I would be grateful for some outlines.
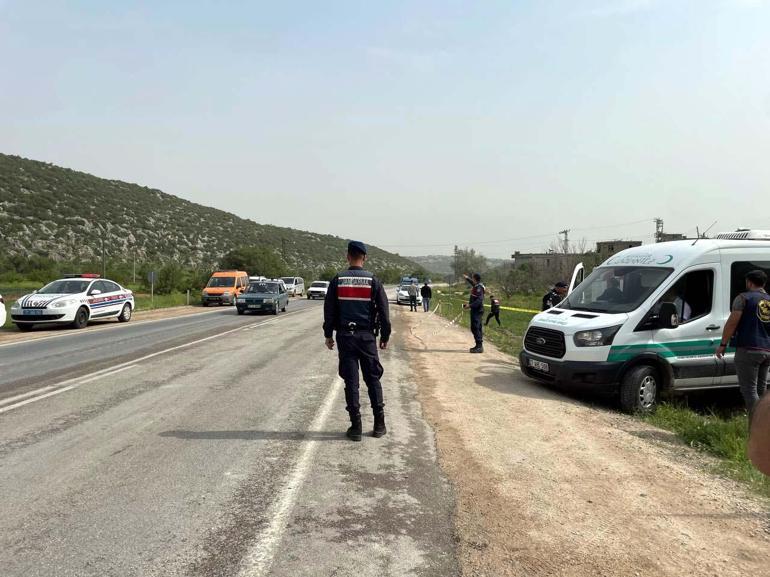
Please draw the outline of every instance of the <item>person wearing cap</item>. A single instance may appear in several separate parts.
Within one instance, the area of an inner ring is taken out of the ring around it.
[[[732,341],[735,350],[734,361],[739,387],[751,421],[754,407],[766,392],[768,375],[770,371],[770,296],[765,290],[768,275],[762,270],[754,270],[745,275],[746,291],[736,296],[732,304],[732,311],[725,324],[721,341],[715,352],[717,358],[721,359]]]
[[[471,292],[469,298],[469,302],[463,304],[463,308],[470,309],[470,326],[475,342],[475,346],[470,349],[469,353],[483,353],[483,320],[485,293],[485,288],[481,281],[481,277],[479,273],[475,273],[471,276],[467,275],[463,275],[466,280],[471,286]]]
[[[330,283],[324,303],[324,319],[323,328],[326,347],[332,351],[335,346],[335,332],[339,359],[339,374],[345,383],[346,410],[349,414],[351,425],[346,432],[349,439],[360,442],[362,438],[362,426],[359,397],[359,368],[363,375],[374,416],[373,437],[383,437],[386,433],[383,393],[380,380],[383,374],[383,368],[379,360],[377,345],[377,332],[379,327],[380,335],[379,349],[385,350],[391,333],[387,295],[382,285],[372,273],[363,269],[367,256],[366,246],[357,240],[348,243],[347,258],[349,265],[347,270],[339,272]]]
[[[559,304],[563,300],[567,293],[568,286],[566,282],[560,281],[555,284],[555,286],[542,298],[542,310],[545,311]]]

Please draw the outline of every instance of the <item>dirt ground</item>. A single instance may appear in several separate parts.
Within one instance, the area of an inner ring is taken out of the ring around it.
[[[712,461],[677,441],[672,434],[606,408],[593,408],[523,379],[514,360],[487,344],[484,355],[472,355],[467,352],[473,341],[469,332],[432,315],[397,310],[395,329],[402,334],[420,385],[420,398],[425,414],[435,431],[441,465],[453,484],[457,501],[455,531],[462,576],[654,576],[770,576],[770,512],[768,502],[747,493],[741,485],[708,472]]]

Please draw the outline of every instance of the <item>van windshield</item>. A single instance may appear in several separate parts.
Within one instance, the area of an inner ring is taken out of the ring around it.
[[[289,285],[293,285],[294,283],[294,277],[282,277],[284,284]]]
[[[206,287],[233,287],[235,283],[235,277],[211,277]]]
[[[559,304],[557,308],[604,313],[626,313],[634,310],[642,304],[661,284],[674,270],[669,268],[634,266],[622,266],[620,267],[603,267],[595,269],[583,282],[574,289],[570,296]]]

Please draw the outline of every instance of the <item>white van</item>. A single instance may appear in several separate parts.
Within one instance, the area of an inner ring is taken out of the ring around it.
[[[302,296],[305,291],[305,287],[303,278],[299,277],[282,277],[281,279],[284,283],[288,292],[292,296]]]
[[[721,234],[717,238],[669,242],[626,249],[598,266],[581,284],[582,264],[576,269],[567,298],[557,306],[535,316],[529,324],[520,356],[521,369],[529,378],[569,386],[601,387],[619,390],[622,409],[631,412],[653,410],[663,391],[683,391],[737,386],[733,348],[728,348],[723,359],[716,359],[715,354],[734,297],[745,290],[744,276],[751,270],[761,269],[770,274],[770,231],[743,230]]]

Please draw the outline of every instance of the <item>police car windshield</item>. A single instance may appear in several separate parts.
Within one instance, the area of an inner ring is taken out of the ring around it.
[[[574,289],[570,296],[559,304],[557,308],[606,313],[626,313],[634,310],[642,304],[661,284],[672,272],[672,268],[633,266],[622,266],[620,267],[601,267],[596,269],[579,285]]]
[[[248,286],[247,291],[249,293],[257,293],[278,294],[278,283],[266,283],[261,282],[257,283],[253,283]]]
[[[206,287],[233,287],[235,283],[235,277],[211,277]]]
[[[39,294],[73,294],[85,292],[91,281],[89,280],[58,280],[50,283],[37,292]]]

